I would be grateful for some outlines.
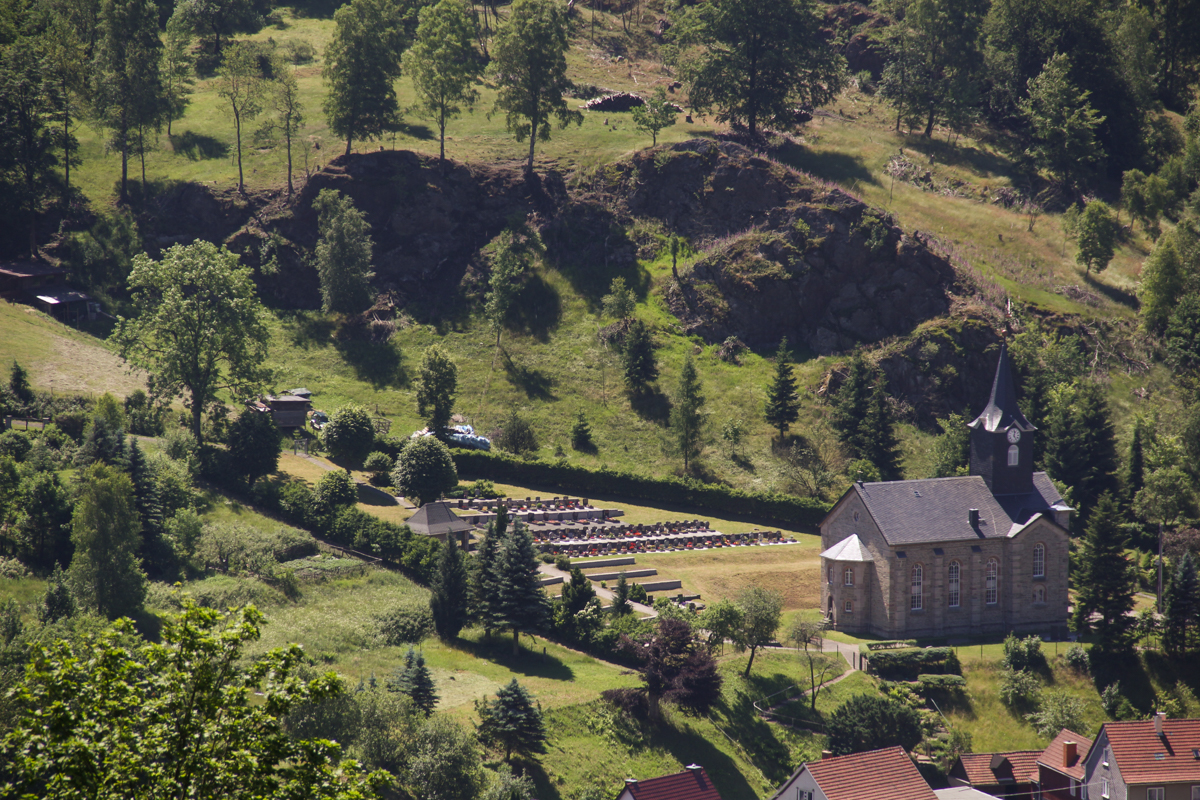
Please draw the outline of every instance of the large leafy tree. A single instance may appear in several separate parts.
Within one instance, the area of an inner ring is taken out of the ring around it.
[[[1055,54],[1046,64],[1044,69],[1029,85],[1029,94],[1021,107],[1030,125],[1033,140],[1028,152],[1036,163],[1064,183],[1072,183],[1102,159],[1102,151],[1098,145],[1096,132],[1104,120],[1089,103],[1089,93],[1078,88],[1071,79],[1071,61],[1065,54]]]
[[[484,772],[481,768],[480,748],[469,729],[445,715],[436,715],[425,722],[417,731],[410,744],[410,760],[407,771],[408,796],[439,800],[474,800],[479,797]]]
[[[112,338],[123,356],[148,369],[154,376],[154,391],[161,396],[175,396],[187,391],[193,434],[202,443],[202,411],[224,388],[242,397],[252,394],[265,380],[264,362],[269,334],[263,321],[264,311],[255,291],[250,269],[241,266],[237,254],[200,240],[190,245],[173,245],[158,262],[143,254],[136,257],[129,281],[136,317],[120,317]]]
[[[352,0],[335,11],[335,31],[325,53],[325,64],[322,74],[330,90],[323,105],[332,133],[346,140],[345,154],[349,156],[354,140],[378,138],[395,125],[399,115],[394,83],[400,76],[401,56],[406,40],[400,9],[392,0]]]
[[[385,773],[364,774],[355,762],[342,760],[339,746],[325,739],[292,738],[284,728],[283,717],[303,703],[335,698],[343,689],[333,672],[307,682],[296,675],[306,657],[297,644],[244,662],[244,649],[258,638],[264,618],[252,605],[228,614],[198,607],[186,597],[181,615],[165,620],[160,643],[135,639],[127,621],[97,636],[75,643],[60,641],[37,650],[15,695],[20,715],[0,750],[14,796],[63,797],[220,797],[232,800],[305,797],[314,800],[348,800],[370,796],[391,782]]]
[[[1172,232],[1160,238],[1156,243],[1154,249],[1143,265],[1138,293],[1141,304],[1142,324],[1147,331],[1158,333],[1163,331],[1177,302],[1183,294],[1184,280],[1184,267],[1176,241],[1176,235]]]
[[[1098,646],[1107,651],[1119,650],[1126,645],[1133,620],[1129,613],[1133,610],[1136,586],[1134,570],[1125,552],[1129,539],[1120,526],[1120,511],[1113,495],[1105,493],[1096,504],[1089,521],[1079,557],[1075,584],[1078,588],[1071,622],[1075,630],[1088,631],[1094,628],[1099,638]],[[1091,616],[1096,613],[1100,618],[1093,622]]]
[[[426,349],[419,369],[416,396],[419,414],[424,418],[430,431],[440,437],[450,420],[458,385],[458,374],[457,365],[439,345],[435,344]]]
[[[110,133],[110,145],[121,154],[120,200],[127,202],[128,158],[139,142],[141,131],[155,125],[162,115],[165,99],[160,73],[162,42],[159,36],[156,5],[151,0],[103,0],[98,40],[96,45],[90,92],[93,113],[98,123]]]
[[[260,477],[271,474],[277,469],[280,455],[281,434],[270,413],[243,410],[230,426],[227,439],[232,464],[245,476],[249,485],[253,486]]]
[[[430,607],[436,632],[440,639],[449,641],[457,637],[469,619],[470,588],[467,569],[461,549],[449,538],[442,546],[437,568],[431,588]]]
[[[776,368],[772,384],[768,387],[765,414],[766,420],[769,424],[778,428],[781,440],[784,436],[790,424],[798,420],[800,400],[797,391],[797,386],[785,339],[781,343],[776,355]]]
[[[440,440],[431,436],[417,438],[406,446],[399,456],[393,474],[393,483],[399,491],[422,504],[435,501],[443,494],[455,488],[458,483],[458,475],[449,450]]]
[[[134,486],[126,474],[105,464],[98,463],[87,468],[72,518],[72,541],[75,548],[69,571],[69,580],[74,594],[83,606],[111,618],[133,614],[141,609],[146,590],[146,579],[139,566],[138,555],[141,544],[141,526],[135,501]]]
[[[509,16],[501,23],[492,48],[492,70],[499,84],[494,110],[505,113],[506,127],[519,141],[530,140],[525,173],[532,174],[536,141],[549,141],[551,117],[556,117],[563,128],[572,122],[582,125],[582,113],[568,107],[563,95],[572,84],[567,76],[566,53],[569,47],[569,30],[565,7],[553,0],[514,0]]]
[[[175,7],[175,14],[180,16],[182,22],[198,36],[210,40],[213,59],[220,60],[224,43],[238,33],[255,33],[263,26],[265,11],[269,9],[269,3],[262,0],[182,0]]]
[[[671,30],[681,48],[680,69],[692,106],[700,111],[716,106],[719,121],[745,124],[752,134],[757,132],[760,124],[775,121],[785,124],[797,105],[821,106],[835,98],[844,85],[845,61],[825,40],[820,29],[821,24],[813,0],[717,0],[691,6]]]
[[[660,617],[652,635],[633,639],[622,637],[621,649],[639,662],[639,670],[644,681],[651,719],[660,719],[660,701],[666,700],[693,711],[705,714],[720,698],[721,678],[710,650],[686,621],[675,617]]]
[[[956,105],[970,104],[975,94],[975,74],[980,62],[978,38],[987,4],[978,0],[914,0],[905,13],[904,24],[914,32],[919,63],[917,74],[922,78],[912,83],[920,89],[914,94],[912,110],[924,112],[924,137],[931,138],[936,117],[940,114],[953,116]]]
[[[691,465],[704,451],[707,420],[703,410],[705,399],[693,359],[689,353],[685,359],[677,391],[671,408],[669,425],[671,438],[671,449],[683,456],[685,472],[689,470]]]
[[[485,313],[496,335],[496,344],[499,348],[504,325],[509,311],[520,292],[522,276],[544,252],[544,245],[535,231],[525,223],[508,227],[497,236],[491,247],[491,272],[489,278],[489,290],[486,298]]]
[[[183,14],[177,12],[172,15],[166,27],[162,57],[161,72],[165,98],[164,115],[168,137],[170,137],[172,122],[183,117],[185,111],[190,102],[189,98],[194,84],[194,57],[191,51],[193,33]]]
[[[495,698],[476,702],[476,712],[481,719],[476,728],[480,739],[486,746],[496,746],[504,749],[506,762],[511,760],[513,752],[527,756],[545,751],[546,732],[540,708],[535,702],[533,696],[514,678],[509,684],[498,689]]]
[[[757,586],[751,586],[742,590],[737,597],[737,605],[741,613],[740,618],[741,623],[736,632],[734,640],[739,649],[748,649],[751,653],[743,675],[748,678],[757,650],[773,641],[781,619],[783,607],[783,597],[780,593]]]
[[[900,745],[906,750],[913,750],[923,737],[920,718],[916,711],[900,701],[873,695],[859,694],[844,703],[833,712],[827,724],[830,750],[836,755],[844,755]]]
[[[242,161],[242,129],[244,124],[252,120],[261,113],[264,96],[268,88],[268,79],[263,70],[263,59],[257,46],[251,43],[239,42],[228,48],[225,52],[217,82],[217,94],[226,102],[226,111],[233,119],[235,127],[236,154],[239,174],[238,191],[244,193],[244,177]]]
[[[421,112],[438,125],[440,163],[445,169],[445,134],[448,121],[461,113],[461,105],[471,106],[479,97],[475,88],[484,67],[474,44],[476,29],[470,10],[462,0],[442,0],[435,6],[421,9],[415,42],[403,55],[403,67],[413,82]]]
[[[370,235],[371,226],[350,198],[333,189],[322,189],[312,204],[318,215],[318,229],[320,237],[316,246],[315,260],[320,280],[323,310],[351,314],[361,312],[371,304],[373,296],[370,280],[375,275],[371,270],[373,241]]]
[[[69,493],[60,480],[57,473],[38,471],[22,479],[16,493],[14,506],[17,511],[15,518],[15,532],[20,555],[28,564],[46,570],[55,564],[67,564],[71,559],[70,533],[72,516]]]
[[[540,582],[537,553],[528,529],[523,525],[515,524],[502,543],[494,563],[497,594],[494,609],[496,626],[511,630],[513,635],[513,653],[518,653],[520,633],[536,633],[547,625],[550,614],[549,601]]]
[[[321,433],[322,441],[334,458],[345,459],[356,464],[362,463],[370,453],[374,445],[376,436],[370,413],[365,407],[355,404],[350,404],[337,409]]]

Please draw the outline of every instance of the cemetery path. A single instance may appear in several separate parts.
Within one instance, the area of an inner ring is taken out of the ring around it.
[[[356,486],[366,489],[370,493],[390,504],[397,504],[409,510],[417,508],[405,498],[396,497],[373,486],[368,483],[360,481],[355,481]],[[332,471],[340,468],[324,460],[299,452],[298,456],[327,471]]]
[[[553,564],[541,564],[539,568],[539,573],[546,577],[552,578],[556,577],[561,578],[564,582],[570,580],[570,573],[559,569]],[[605,606],[610,605],[615,596],[613,591],[593,583],[593,588],[596,594]],[[635,612],[646,618],[655,618],[659,615],[654,609],[646,605],[630,601]]]

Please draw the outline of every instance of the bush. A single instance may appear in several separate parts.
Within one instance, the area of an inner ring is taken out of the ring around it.
[[[1036,709],[1040,706],[1041,696],[1041,685],[1037,677],[1032,673],[1026,670],[1017,670],[1005,669],[1001,677],[1000,694],[1001,701],[1011,709],[1020,710],[1027,710]]]
[[[629,600],[633,602],[644,604],[648,604],[648,595],[644,586],[640,584],[631,584],[629,590]]]
[[[1046,658],[1041,648],[1042,640],[1036,635],[1029,636],[1024,639],[1020,639],[1010,632],[1004,642],[1004,655],[1001,662],[1003,667],[1014,671],[1029,670],[1044,670],[1047,666]]]
[[[368,455],[363,465],[363,469],[370,474],[370,482],[374,485],[387,485],[390,481],[390,472],[395,466],[394,459],[385,452],[375,451]]]
[[[566,572],[571,572],[571,563],[570,558],[564,555],[560,555],[554,559],[554,563],[557,568]]]
[[[1119,682],[1114,682],[1106,687],[1100,694],[1101,702],[1106,714],[1113,720],[1122,721],[1134,720],[1138,718],[1139,714],[1122,692]]]
[[[528,421],[513,410],[505,421],[500,433],[495,442],[498,447],[518,455],[524,455],[532,453],[538,450],[539,444],[534,430]]]
[[[18,462],[23,461],[28,454],[32,446],[29,436],[24,432],[13,429],[0,434],[0,456],[7,456]]]
[[[386,646],[398,646],[406,644],[418,644],[433,633],[433,618],[428,606],[402,606],[376,618],[379,626],[379,633]]]
[[[365,408],[355,405],[347,405],[335,411],[327,425],[321,431],[321,443],[334,458],[347,460],[355,464],[360,463],[368,456],[375,444],[375,431],[370,414]]]
[[[829,736],[829,747],[835,755],[843,755],[899,745],[910,751],[924,738],[918,713],[903,703],[876,696],[863,694],[855,696],[837,708],[830,717],[827,729]]]
[[[66,411],[58,414],[54,417],[54,424],[77,444],[81,442],[90,416],[85,411]]]
[[[952,648],[944,647],[919,649],[913,648],[877,651],[871,653],[869,657],[870,671],[882,679],[899,681],[916,680],[920,674],[961,674],[961,668]]]
[[[315,494],[317,501],[325,504],[332,509],[353,505],[357,503],[357,489],[348,471],[339,469],[330,471],[321,476],[317,483]]]
[[[1090,668],[1087,650],[1081,644],[1073,644],[1065,651],[1064,660],[1066,665],[1078,674],[1085,675],[1089,673]]]
[[[510,483],[550,485],[584,496],[610,494],[665,503],[688,505],[713,512],[755,516],[789,525],[819,525],[829,510],[829,505],[817,500],[781,494],[740,490],[717,484],[706,484],[693,478],[661,478],[624,472],[603,468],[595,470],[559,461],[525,460],[502,453],[455,449],[453,459],[461,472]]]
[[[1044,696],[1037,711],[1026,715],[1027,719],[1043,737],[1051,738],[1064,728],[1080,734],[1087,734],[1084,716],[1086,706],[1082,700],[1064,691],[1052,691]]]

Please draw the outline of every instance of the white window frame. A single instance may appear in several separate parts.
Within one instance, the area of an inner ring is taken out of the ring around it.
[[[1039,542],[1035,546],[1033,552],[1033,578],[1045,578],[1045,548],[1044,544]]]
[[[952,561],[948,568],[948,607],[953,608],[959,608],[961,604],[961,564],[956,561]]]
[[[1101,777],[1101,798],[1110,798],[1110,788],[1109,779],[1106,777]]]
[[[1165,787],[1148,787],[1146,795],[1147,800],[1165,800]]]
[[[1069,778],[1070,784],[1070,795],[1076,797],[1078,796],[1078,784],[1077,780],[1073,778]]]
[[[1019,447],[1014,444],[1009,446],[1007,453],[1007,466],[1012,467],[1019,466],[1020,460],[1020,454]]]
[[[834,577],[835,571],[833,566],[829,566],[827,571],[828,585],[834,585]]]
[[[917,564],[912,569],[910,575],[911,579],[910,586],[910,610],[918,611],[923,610],[923,565]]]
[[[844,586],[850,587],[854,586],[854,574],[853,568],[847,567],[844,573]]]
[[[985,605],[996,605],[998,601],[999,565],[998,561],[994,558],[988,560],[985,569]]]

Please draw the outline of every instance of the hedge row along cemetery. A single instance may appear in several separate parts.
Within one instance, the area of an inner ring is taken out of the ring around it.
[[[1200,469],[1200,3],[1080,0],[81,0],[0,1],[0,797],[192,797],[417,800],[1039,800],[1196,800],[1200,795]]]

